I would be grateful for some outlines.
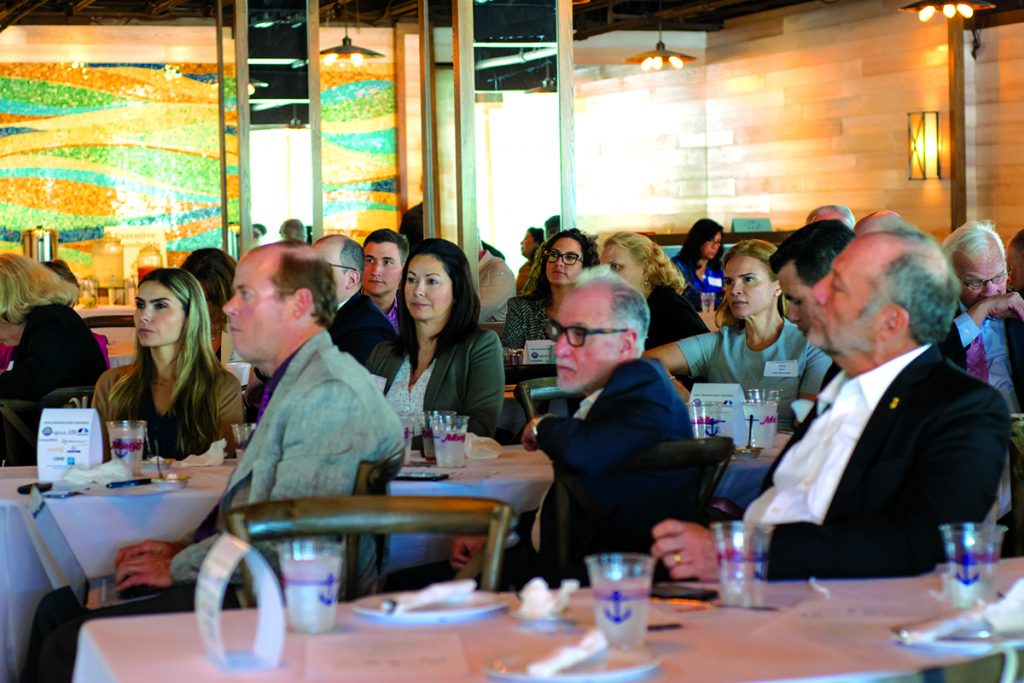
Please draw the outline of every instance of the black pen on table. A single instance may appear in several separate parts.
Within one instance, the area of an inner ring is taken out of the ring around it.
[[[151,478],[139,478],[137,479],[132,479],[128,480],[111,482],[105,485],[106,487],[111,489],[138,486],[152,483]]]

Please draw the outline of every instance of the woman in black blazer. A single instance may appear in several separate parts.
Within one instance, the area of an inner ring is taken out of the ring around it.
[[[96,340],[84,322],[71,307],[77,298],[77,288],[37,262],[18,254],[3,252],[0,256],[0,343],[15,347],[10,365],[0,376],[0,398],[37,400],[54,389],[63,387],[93,385],[107,366]]]

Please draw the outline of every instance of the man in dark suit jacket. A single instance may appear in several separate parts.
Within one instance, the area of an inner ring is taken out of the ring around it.
[[[812,289],[824,312],[819,325],[811,324],[810,339],[832,356],[843,372],[819,394],[817,414],[797,432],[766,480],[766,490],[747,510],[745,522],[774,524],[768,569],[770,578],[905,576],[928,571],[945,558],[937,527],[944,522],[982,521],[991,509],[1006,460],[1009,426],[1006,404],[993,389],[948,364],[933,345],[944,337],[952,316],[959,286],[933,238],[913,230],[860,235],[835,259],[831,273]],[[673,577],[717,578],[717,560],[711,533],[699,526],[668,520],[655,527],[653,553],[662,559]]]
[[[314,246],[335,272],[336,294],[340,303],[334,319],[328,331],[334,343],[341,351],[349,353],[363,365],[371,352],[380,342],[395,338],[394,330],[387,318],[371,300],[360,292],[363,261],[363,251],[357,242],[341,235],[331,235],[320,239]]]
[[[958,313],[941,349],[950,360],[973,375],[989,383],[1004,395],[1011,412],[1020,412],[1024,404],[1024,301],[1018,292],[1007,292],[1008,268],[1001,239],[988,222],[969,222],[951,233],[943,242],[944,251],[951,261],[960,283]]]

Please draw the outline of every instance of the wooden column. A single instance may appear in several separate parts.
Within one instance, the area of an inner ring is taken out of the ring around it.
[[[950,127],[949,141],[950,147],[950,201],[951,231],[966,222],[967,207],[966,176],[966,145],[964,59],[964,21],[958,13],[953,19],[948,20],[949,119]]]

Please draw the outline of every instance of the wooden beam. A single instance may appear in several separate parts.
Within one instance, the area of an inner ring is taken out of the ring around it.
[[[1015,10],[995,11],[985,11],[977,13],[969,20],[965,24],[966,30],[978,30],[1021,23],[1024,23],[1024,9],[1013,9]]]
[[[948,21],[948,74],[949,96],[950,138],[950,201],[951,231],[966,222],[967,203],[966,172],[966,132],[964,66],[964,23],[962,17],[958,15]]]
[[[23,1],[17,4],[4,15],[0,15],[5,17],[0,25],[0,32],[1,32],[35,10],[45,5],[50,0],[38,0],[32,3]]]
[[[708,0],[701,2],[694,2],[664,11],[657,15],[663,20],[681,21],[687,18],[704,14],[720,9],[743,4],[750,0]],[[581,40],[615,30],[638,30],[651,28],[653,21],[656,26],[657,19],[652,19],[653,15],[619,22],[612,25],[605,25],[601,27],[593,27],[583,28],[575,31],[575,40]]]

